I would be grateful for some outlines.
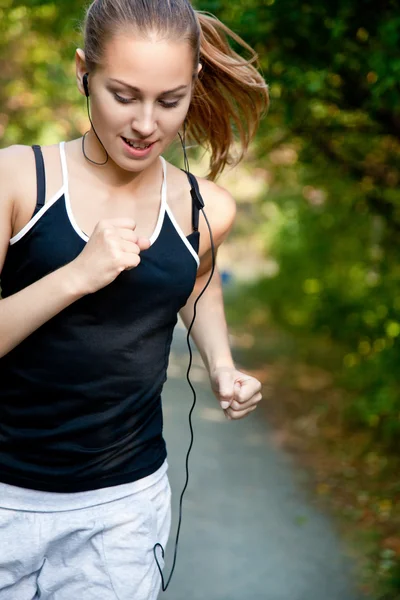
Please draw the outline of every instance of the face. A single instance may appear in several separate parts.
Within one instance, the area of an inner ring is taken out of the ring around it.
[[[187,42],[154,39],[142,40],[125,35],[119,35],[109,42],[105,50],[102,64],[93,74],[89,74],[89,85],[92,120],[97,133],[110,156],[119,167],[131,171],[138,171],[144,169],[157,159],[175,138],[185,119],[191,100],[193,81],[193,57],[191,48]],[[83,51],[77,51],[77,73],[80,80],[86,71]],[[128,142],[143,149],[132,148]]]

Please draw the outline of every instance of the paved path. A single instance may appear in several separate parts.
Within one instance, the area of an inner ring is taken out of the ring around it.
[[[195,440],[190,460],[190,481],[184,497],[183,520],[179,545],[177,565],[168,590],[160,595],[160,599],[173,600],[358,600],[349,582],[349,566],[333,528],[327,518],[307,502],[301,483],[302,474],[295,469],[289,457],[275,450],[269,441],[268,426],[257,411],[245,419],[233,422],[226,421],[210,388],[200,357],[196,354],[192,380],[199,394],[193,420]],[[173,495],[173,524],[167,551],[165,577],[169,576],[175,541],[179,497],[185,481],[185,458],[190,439],[188,415],[192,401],[192,393],[185,377],[188,361],[185,331],[179,325],[175,332],[168,377],[164,393],[165,434],[169,455],[169,473]]]

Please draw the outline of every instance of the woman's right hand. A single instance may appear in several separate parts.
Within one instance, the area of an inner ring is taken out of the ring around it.
[[[149,248],[151,244],[149,239],[139,236],[135,233],[136,223],[132,218],[112,218],[99,221],[82,252],[67,266],[70,274],[80,291],[84,294],[92,293],[104,287],[116,279],[121,272],[137,267],[140,262],[140,252]]]

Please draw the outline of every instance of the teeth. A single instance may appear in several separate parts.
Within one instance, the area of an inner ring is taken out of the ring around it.
[[[124,138],[127,143],[132,147],[136,149],[145,149],[149,147],[150,147],[151,144],[145,145],[136,145],[134,144],[130,141],[128,139]]]

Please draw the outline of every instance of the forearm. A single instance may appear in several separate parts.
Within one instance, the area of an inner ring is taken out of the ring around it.
[[[67,265],[53,272],[18,292],[0,301],[0,357],[4,356],[47,321],[84,295],[79,289],[72,270]]]
[[[217,267],[209,286],[197,304],[196,309],[196,319],[191,331],[191,335],[201,356],[205,366],[210,375],[217,368],[225,367],[234,368],[234,364],[230,347],[224,307],[221,280]],[[194,304],[196,299],[203,289],[209,277],[209,272],[197,279],[195,287],[186,305],[180,310],[180,315],[185,325],[188,329],[193,318]]]

